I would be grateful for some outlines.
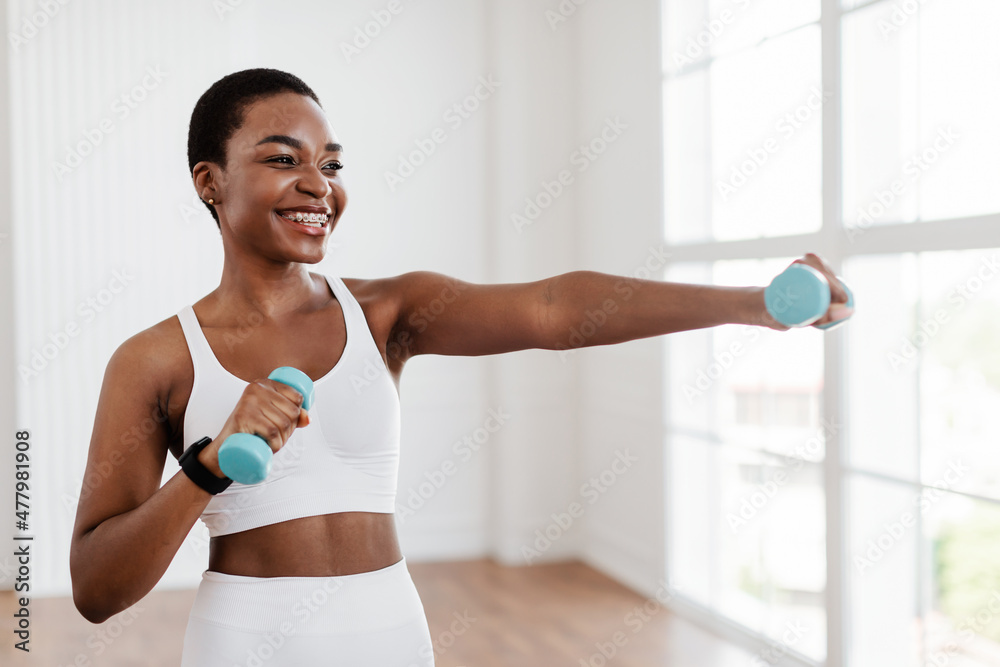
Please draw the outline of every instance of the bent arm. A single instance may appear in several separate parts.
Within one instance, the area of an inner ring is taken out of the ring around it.
[[[138,507],[104,520],[96,526],[75,536],[70,556],[74,603],[83,616],[93,623],[100,623],[135,604],[148,593],[160,579],[212,496],[193,483],[183,471],[178,471],[171,479]]]
[[[167,395],[161,384],[163,359],[157,359],[153,346],[139,344],[134,338],[122,345],[109,360],[101,392],[71,544],[70,563],[74,603],[86,620],[97,624],[136,603],[156,585],[212,496],[193,483],[181,469],[160,488],[169,437],[162,397]],[[150,433],[149,422],[156,426]]]

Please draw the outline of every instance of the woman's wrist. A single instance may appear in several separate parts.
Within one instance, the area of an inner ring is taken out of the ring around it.
[[[743,302],[743,311],[740,323],[765,327],[781,331],[790,329],[773,318],[767,309],[764,296],[765,288],[763,287],[748,288]]]
[[[218,459],[218,446],[214,439],[210,444],[206,446],[197,454],[197,458],[200,463],[217,477],[222,478],[226,477],[219,466]]]

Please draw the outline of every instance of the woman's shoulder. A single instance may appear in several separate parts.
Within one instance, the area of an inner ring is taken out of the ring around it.
[[[144,385],[156,396],[151,398],[157,406],[165,407],[170,431],[175,432],[185,409],[193,381],[194,370],[187,343],[178,315],[174,314],[131,336],[120,344],[114,355],[124,362],[130,373],[142,375]],[[171,450],[175,443],[170,442]]]
[[[424,272],[409,272],[392,276],[372,278],[350,278],[344,277],[340,279],[358,301],[362,301],[383,304],[391,304],[400,302],[404,296],[407,285]]]
[[[143,360],[144,371],[164,373],[178,366],[177,361],[188,356],[184,334],[177,314],[174,314],[151,326],[134,334],[121,343],[115,354]]]
[[[392,277],[370,278],[340,278],[343,283],[359,303],[370,320],[375,316],[381,319],[397,312],[400,293],[400,276]]]

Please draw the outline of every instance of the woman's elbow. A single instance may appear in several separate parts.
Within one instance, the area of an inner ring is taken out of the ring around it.
[[[73,589],[73,599],[75,607],[85,619],[94,624],[100,624],[107,620],[112,614],[103,609],[97,604],[98,600],[94,595],[87,594],[83,591],[83,587],[79,585],[74,580]]]
[[[101,608],[101,598],[90,581],[90,577],[82,566],[87,560],[80,557],[75,544],[71,546],[70,569],[73,602],[76,608],[83,617],[92,623],[99,624],[108,619],[112,614]]]

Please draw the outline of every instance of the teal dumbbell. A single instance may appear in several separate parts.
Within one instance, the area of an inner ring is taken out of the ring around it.
[[[812,267],[802,263],[794,263],[773,279],[765,290],[765,304],[769,314],[780,323],[789,327],[806,327],[820,319],[827,311],[830,305],[830,286],[824,275]],[[853,294],[844,281],[838,277],[848,296],[847,307],[854,308]],[[849,318],[816,326],[825,330],[838,326]]]
[[[226,438],[219,449],[218,460],[221,471],[229,478],[242,484],[256,484],[264,480],[270,471],[272,451],[266,440],[257,435],[245,433],[235,433]],[[308,410],[312,404],[314,392],[313,383],[310,377],[294,367],[282,366],[273,371],[267,378],[290,386],[303,396],[302,408]]]

